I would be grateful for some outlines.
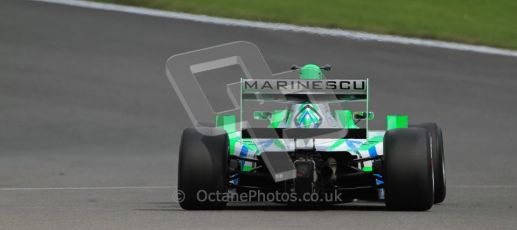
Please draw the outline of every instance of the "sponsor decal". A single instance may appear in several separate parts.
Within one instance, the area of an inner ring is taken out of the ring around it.
[[[242,86],[244,93],[249,92],[274,92],[278,91],[287,92],[322,92],[345,91],[362,91],[366,92],[366,80],[244,80]]]

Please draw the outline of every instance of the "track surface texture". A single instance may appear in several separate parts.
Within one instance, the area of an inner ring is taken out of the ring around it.
[[[34,2],[1,0],[0,9],[0,229],[316,229],[514,229],[517,224],[517,175],[515,145],[517,86],[517,58],[357,40],[297,33],[223,26]],[[170,55],[237,40],[246,40],[258,44],[274,72],[286,70],[293,64],[314,63],[334,65],[333,76],[370,77],[372,86],[372,109],[380,119],[373,124],[382,129],[386,113],[408,113],[412,122],[436,121],[443,127],[445,141],[448,193],[446,201],[427,212],[387,212],[382,204],[356,203],[328,207],[290,208],[273,204],[233,205],[223,211],[183,211],[171,198],[176,181],[178,143],[182,130],[191,124],[165,75],[165,61]]]

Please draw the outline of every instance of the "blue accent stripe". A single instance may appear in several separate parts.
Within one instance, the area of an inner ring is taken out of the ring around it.
[[[355,144],[359,145],[363,143],[362,141],[352,140],[347,140],[347,141],[352,143]]]
[[[377,185],[381,185],[384,184],[384,180],[383,182],[382,175],[380,174],[374,174],[376,178],[376,183]]]
[[[368,149],[368,150],[370,157],[374,157],[378,155],[377,154],[375,146],[372,146],[372,147]]]
[[[246,146],[247,145],[242,145],[240,153],[240,157],[246,158],[247,157],[248,149]],[[243,160],[241,160],[240,163],[241,168],[243,168],[245,164],[245,161]]]
[[[352,141],[346,140],[345,142],[349,148],[353,151],[357,151],[357,149],[356,145],[353,144],[356,144]]]
[[[241,148],[240,155],[240,157],[247,157],[248,149],[244,144]]]

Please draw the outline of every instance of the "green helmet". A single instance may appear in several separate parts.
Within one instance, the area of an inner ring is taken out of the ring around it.
[[[323,74],[319,66],[318,66],[314,64],[307,64],[302,67],[301,67],[299,72],[300,76],[300,79],[305,80],[320,80],[324,78]]]

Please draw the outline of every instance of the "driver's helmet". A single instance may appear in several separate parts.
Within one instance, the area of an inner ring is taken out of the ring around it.
[[[336,127],[337,123],[332,116],[332,113],[327,103],[320,103],[316,104],[308,102],[300,104],[295,104],[291,106],[290,112],[292,115],[291,119],[285,124],[286,127],[295,128],[324,128]],[[314,64],[307,64],[299,69],[299,76],[301,80],[321,80],[325,78],[319,66]]]
[[[322,80],[324,77],[320,67],[314,64],[307,64],[302,67],[301,67],[299,71],[300,79],[305,80]]]

